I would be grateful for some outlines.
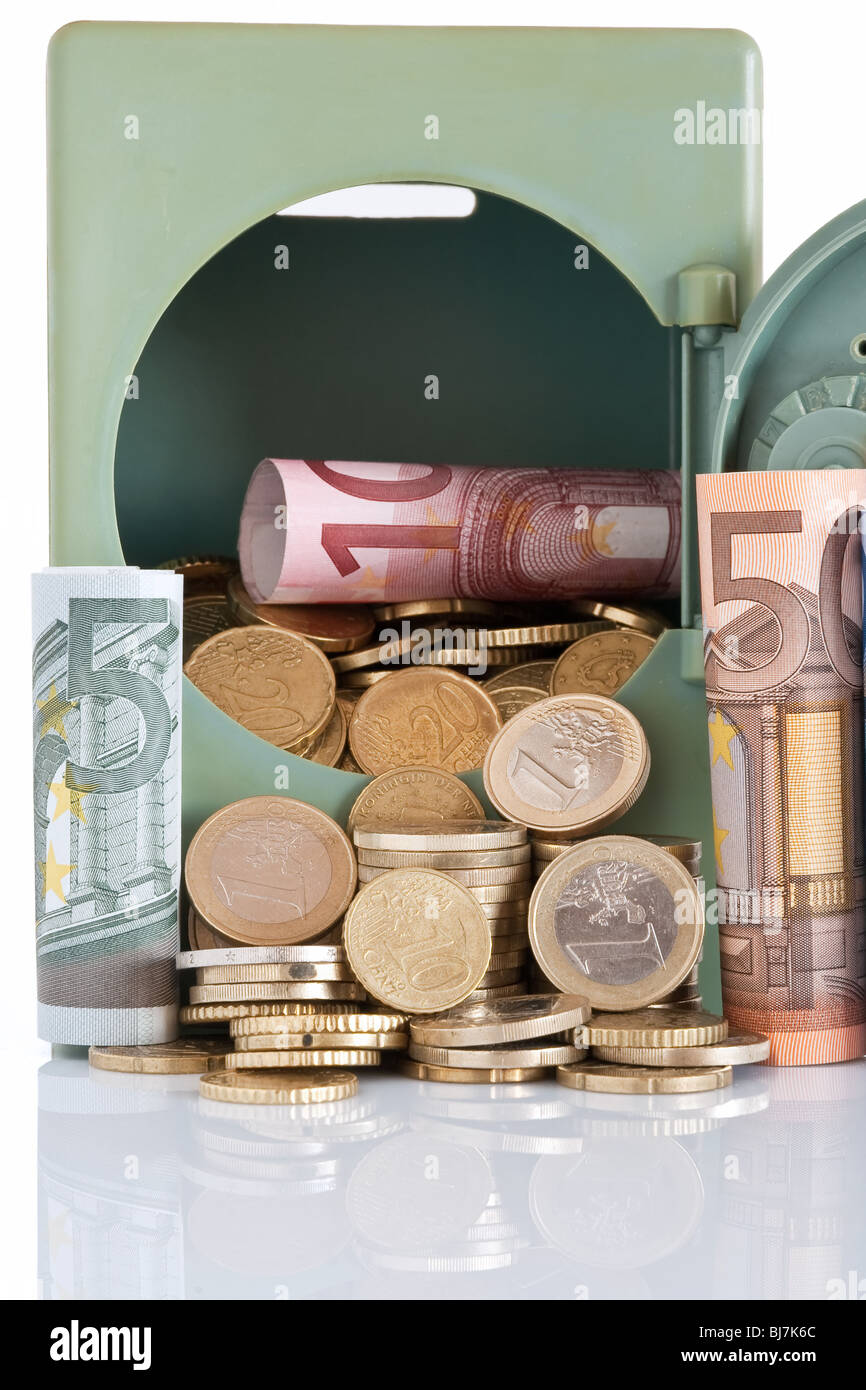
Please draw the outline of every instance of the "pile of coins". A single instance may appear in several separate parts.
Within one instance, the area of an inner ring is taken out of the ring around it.
[[[455,773],[480,767],[495,736],[514,715],[551,695],[582,693],[611,697],[639,667],[669,623],[653,611],[586,599],[519,609],[475,599],[433,599],[369,608],[362,605],[259,605],[250,598],[231,558],[202,556],[165,562],[184,576],[185,674],[222,710],[251,731],[295,755],[344,770],[375,775],[408,765],[434,766]]]
[[[401,892],[414,891],[425,901],[425,878],[415,878],[408,871],[419,870],[426,874],[443,874],[458,884],[477,904],[492,942],[484,973],[473,976],[473,989],[465,997],[474,1002],[525,994],[527,986],[526,971],[530,954],[527,927],[527,909],[532,886],[530,851],[524,826],[476,819],[414,826],[396,826],[381,822],[356,824],[353,831],[359,866],[359,881],[387,891],[395,884],[390,871],[403,870],[405,875],[398,881]],[[363,895],[350,910],[357,916],[363,911]]]

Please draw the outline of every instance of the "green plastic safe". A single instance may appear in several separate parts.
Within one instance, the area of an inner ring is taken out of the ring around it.
[[[684,490],[681,618],[618,697],[643,721],[652,750],[652,775],[638,804],[616,829],[700,836],[711,887],[713,851],[692,476],[709,468],[739,311],[759,290],[761,232],[761,58],[749,37],[728,31],[350,28],[85,22],[61,30],[52,40],[48,66],[51,519],[53,565],[155,564],[173,555],[234,551],[240,503],[252,468],[264,455],[483,464],[681,469]],[[273,791],[279,767],[289,766],[288,791],[343,820],[364,779],[286,755],[234,723],[184,681],[184,836],[230,799]],[[471,217],[386,220],[279,216],[282,209],[327,191],[384,181],[462,184],[478,194]],[[702,987],[709,1006],[719,1006],[716,951],[710,943]],[[426,400],[422,384],[430,371],[440,378],[439,400]]]

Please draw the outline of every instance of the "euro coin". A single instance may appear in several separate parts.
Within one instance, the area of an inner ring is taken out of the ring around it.
[[[586,1055],[585,1050],[568,1043],[552,1041],[547,1044],[527,1044],[520,1046],[508,1044],[490,1048],[473,1047],[461,1048],[435,1047],[413,1042],[409,1049],[409,1055],[412,1059],[429,1064],[459,1068],[481,1068],[502,1069],[548,1067],[576,1062]]]
[[[230,1070],[303,1068],[307,1066],[320,1068],[341,1067],[380,1066],[381,1052],[377,1050],[341,1046],[315,1050],[295,1047],[277,1051],[229,1052],[225,1058],[225,1069]]]
[[[347,827],[350,836],[355,826],[372,820],[391,822],[396,826],[402,823],[422,823],[483,818],[484,812],[480,802],[470,788],[452,774],[435,767],[397,767],[380,775],[367,784],[350,810]]]
[[[580,638],[569,647],[558,659],[551,678],[550,695],[588,693],[612,698],[631,677],[653,650],[656,639],[640,632],[611,629]]]
[[[482,1085],[493,1085],[531,1082],[542,1079],[549,1074],[549,1069],[544,1067],[510,1068],[486,1068],[450,1067],[419,1062],[406,1058],[401,1061],[400,1070],[403,1074],[419,1081]]]
[[[491,689],[488,692],[496,704],[504,723],[518,713],[546,697],[546,692],[529,685],[525,686],[514,684]]]
[[[555,664],[554,660],[544,659],[525,663],[504,672],[499,672],[485,681],[485,689],[493,696],[497,691],[510,686],[535,687],[546,698],[549,693],[550,678]]]
[[[584,994],[596,1010],[634,1010],[661,998],[681,983],[698,959],[703,937],[703,907],[693,879],[679,861],[658,847],[633,837],[612,835],[583,841],[548,866],[536,884],[529,910],[529,931],[533,953],[547,977],[561,990]]]
[[[352,1097],[358,1092],[358,1078],[347,1072],[324,1070],[307,1072],[280,1070],[264,1073],[230,1072],[213,1073],[200,1080],[200,1095],[206,1099],[253,1105],[263,1104],[282,1105],[331,1103]]]
[[[288,964],[234,965],[203,967],[197,971],[197,983],[202,985],[221,984],[244,984],[278,982],[329,982],[354,981],[354,977],[346,964],[322,963],[306,963]]]
[[[632,713],[608,698],[591,695],[563,695],[542,701],[512,718],[493,739],[484,762],[484,783],[488,796],[503,815],[536,830],[590,834],[626,812],[637,800],[649,776],[650,750],[641,725]]]
[[[264,625],[284,630],[306,638],[324,651],[338,653],[353,651],[369,641],[375,630],[375,621],[371,610],[363,605],[314,604],[310,605],[257,604],[246,590],[239,575],[235,575],[229,579],[226,592],[228,604],[235,621],[247,625]]]
[[[589,599],[578,598],[569,600],[568,605],[571,610],[584,616],[587,620],[594,619],[611,623],[618,627],[646,633],[652,636],[658,637],[671,626],[668,620],[662,615],[649,608],[637,608],[630,606]]]
[[[442,1017],[410,1019],[410,1034],[413,1042],[434,1046],[470,1047],[514,1043],[580,1027],[590,1016],[589,1004],[584,997],[562,995],[533,994],[489,1004],[466,1004],[456,1007]]]
[[[184,951],[179,952],[176,957],[177,970],[223,966],[306,964],[345,963],[345,953],[342,945],[316,943],[307,945],[259,947],[241,947],[233,945],[227,948]]]
[[[234,628],[207,638],[185,663],[184,673],[213,703],[251,732],[285,750],[321,731],[331,717],[336,697],[336,681],[328,658],[313,644],[295,634],[257,626]]]
[[[368,690],[354,708],[349,728],[349,744],[354,757],[365,771],[376,776],[391,769],[413,765],[439,768],[455,774],[480,767],[491,740],[501,725],[501,718],[493,701],[476,682],[460,674],[418,667],[391,674]]]
[[[440,823],[422,823],[400,827],[380,822],[355,827],[353,834],[355,845],[360,849],[369,849],[437,852],[505,849],[526,844],[527,836],[525,826],[505,821],[456,820]]]
[[[483,869],[521,866],[525,877],[531,876],[531,847],[527,844],[499,850],[444,851],[410,850],[410,851],[358,849],[357,854],[359,865],[383,868],[408,867],[428,867],[451,873],[458,869]]]
[[[315,1012],[308,1009],[305,1013],[285,1016],[276,1021],[273,1016],[263,1016],[251,1018],[239,1018],[231,1023],[230,1030],[232,1037],[259,1036],[271,1033],[370,1033],[381,1034],[389,1031],[404,1032],[407,1026],[408,1016],[403,1014],[359,1012],[348,1014],[344,1012]]]
[[[348,724],[341,701],[337,700],[330,718],[321,733],[308,744],[300,755],[321,765],[333,767],[337,765],[342,757],[346,743]]]
[[[355,892],[357,869],[352,845],[340,827],[319,809],[290,798],[259,796],[231,803],[207,819],[193,838],[185,857],[186,885],[198,913],[224,936],[247,945],[295,944],[318,937],[342,915]]]
[[[365,992],[360,984],[353,982],[294,982],[273,981],[258,983],[198,985],[190,987],[190,1004],[267,1002],[293,1001],[364,1000]]]
[[[278,1018],[307,1015],[312,1011],[310,1002],[301,1000],[288,1001],[287,1000],[258,1002],[193,1004],[182,1006],[179,1012],[179,1022],[188,1025],[205,1025],[256,1018]],[[341,1014],[359,1010],[359,1004],[347,1001],[329,1005],[332,1010],[339,1009]],[[315,1001],[312,1006],[316,1008]]]
[[[600,1060],[611,1063],[643,1067],[682,1067],[731,1066],[758,1063],[766,1060],[769,1056],[770,1046],[769,1039],[763,1035],[729,1030],[728,1036],[720,1042],[695,1046],[653,1047],[599,1045],[593,1047],[593,1055]]]
[[[482,983],[479,987],[469,994],[464,1002],[469,1003],[484,1003],[495,1000],[525,996],[527,989],[526,982],[522,978],[514,983],[495,986],[486,986]]]
[[[390,1031],[382,1033],[353,1033],[350,1037],[323,1032],[253,1034],[235,1037],[235,1049],[239,1052],[281,1052],[297,1050],[314,1050],[329,1051],[334,1049],[336,1041],[343,1045],[350,1042],[352,1049],[367,1050],[406,1050],[408,1043],[408,1033]]]
[[[645,1009],[619,1014],[595,1014],[583,1029],[581,1041],[585,1045],[627,1046],[632,1047],[695,1047],[722,1042],[728,1036],[728,1022],[723,1018],[715,1015],[671,1009],[663,1011],[652,1011]]]
[[[734,1075],[730,1066],[659,1069],[653,1068],[618,1066],[590,1060],[558,1067],[556,1073],[556,1081],[572,1089],[617,1094],[679,1094],[710,1091],[723,1088],[731,1084]]]
[[[137,1074],[181,1075],[202,1073],[214,1068],[222,1069],[226,1054],[232,1049],[226,1040],[183,1038],[171,1042],[138,1046],[92,1046],[89,1050],[88,1059],[91,1066],[100,1070]]]
[[[478,984],[488,968],[492,938],[484,915],[469,891],[448,876],[431,870],[409,868],[392,870],[361,889],[350,906],[344,921],[344,941],[350,966],[369,994],[398,1010],[409,1013],[438,1012],[462,1001]]]

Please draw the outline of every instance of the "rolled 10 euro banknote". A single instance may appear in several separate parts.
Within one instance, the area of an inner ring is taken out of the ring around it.
[[[864,842],[863,632],[861,527],[866,505],[866,470],[716,474],[696,478],[723,1007],[732,1024],[771,1036],[770,1062],[787,1065],[844,1061],[866,1052],[866,846]]]
[[[390,603],[430,597],[541,601],[600,595],[662,597],[680,592],[681,483],[678,472],[662,471],[475,467],[265,458],[254,471],[242,507],[238,549],[244,584],[257,603]]]
[[[107,568],[53,568],[33,576],[33,680],[35,883],[37,934],[38,1032],[43,1039],[60,1044],[144,1044],[177,1037],[176,954],[179,944],[179,908],[181,780],[180,745],[182,578],[170,572]]]

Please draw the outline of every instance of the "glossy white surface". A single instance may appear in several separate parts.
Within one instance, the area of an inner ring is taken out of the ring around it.
[[[704,1095],[640,1097],[585,1095],[548,1083],[496,1088],[419,1083],[394,1075],[363,1074],[357,1098],[331,1107],[241,1107],[200,1100],[196,1078],[139,1077],[91,1071],[83,1059],[61,1058],[44,1064],[39,1075],[40,1270],[44,1298],[405,1300],[410,1299],[822,1299],[866,1296],[866,1062],[811,1070],[740,1068],[731,1089]]]

